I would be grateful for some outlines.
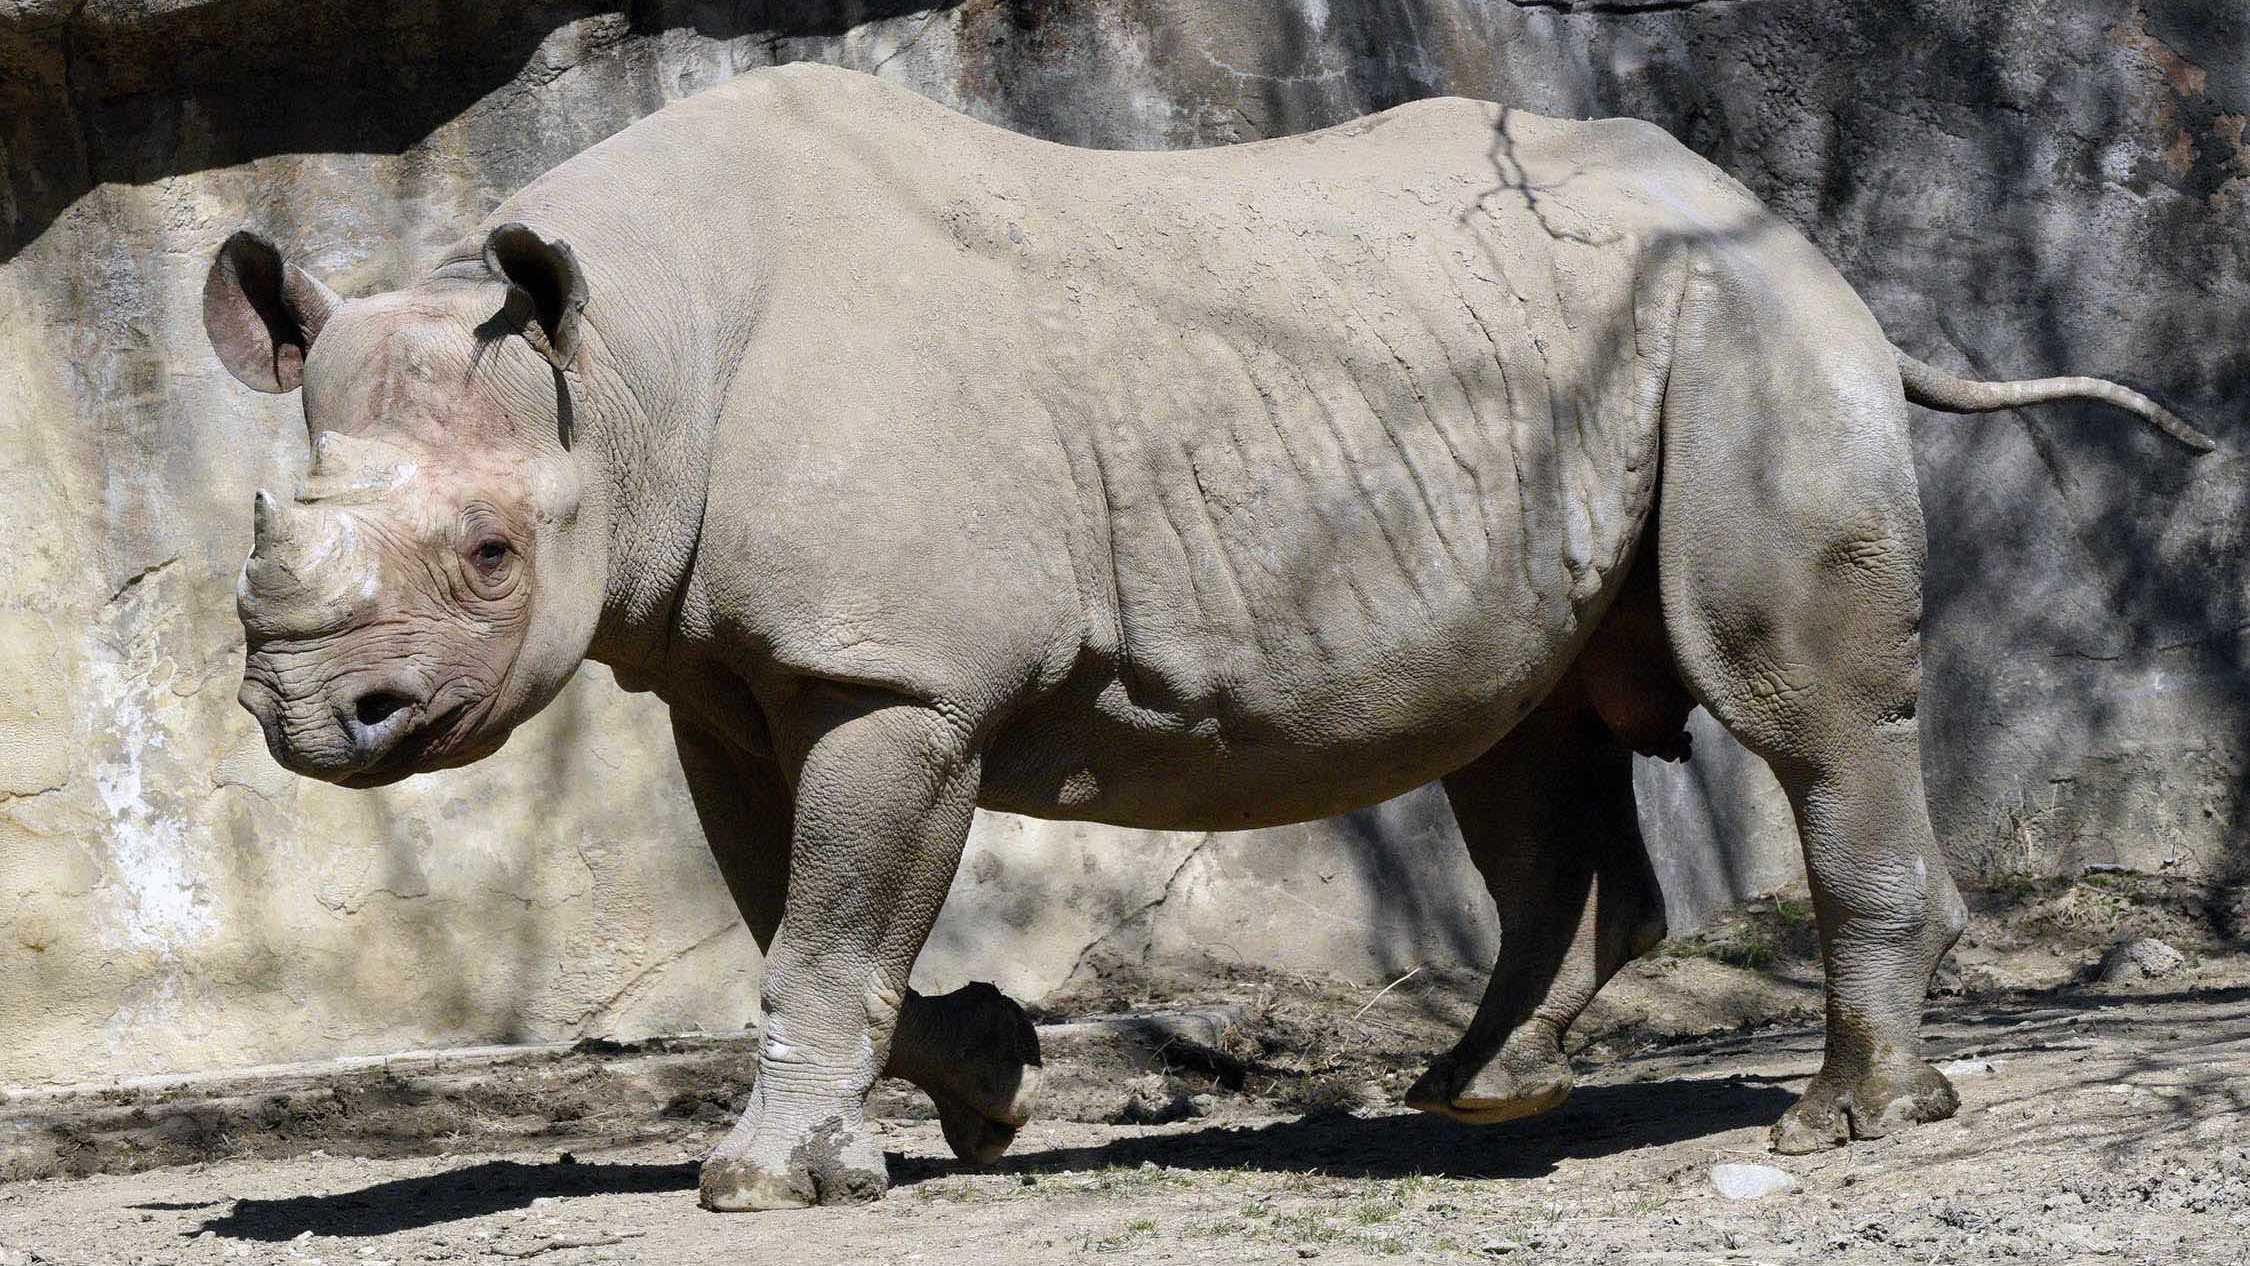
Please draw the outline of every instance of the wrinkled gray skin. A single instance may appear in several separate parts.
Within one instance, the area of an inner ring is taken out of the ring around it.
[[[2143,399],[2091,380],[1972,385],[1902,359],[1834,269],[1734,183],[1646,124],[1554,122],[1467,100],[1422,101],[1338,130],[1218,151],[1163,155],[1077,151],[1003,133],[851,72],[796,67],[755,73],[653,115],[534,182],[412,289],[344,302],[249,233],[222,248],[205,296],[212,342],[238,378],[269,392],[301,386],[318,461],[294,505],[261,496],[240,602],[250,645],[242,697],[285,766],[347,786],[372,786],[490,753],[590,656],[667,701],[709,841],[767,958],[760,1076],[743,1120],[703,1168],[704,1203],[735,1210],[873,1198],[887,1179],[861,1105],[886,1069],[927,1087],[961,1156],[995,1158],[1027,1115],[1039,1053],[1022,1011],[987,985],[926,999],[906,987],[978,806],[1139,827],[1221,830],[1331,816],[1441,778],[1502,915],[1505,948],[1473,1027],[1409,1093],[1416,1106],[1477,1122],[1542,1111],[1569,1092],[1559,1038],[1609,973],[1662,938],[1661,905],[1630,800],[1629,752],[1680,755],[1685,712],[1699,701],[1772,765],[1797,810],[1827,962],[1829,1039],[1822,1071],[1774,1130],[1783,1151],[1826,1147],[1952,1113],[1954,1092],[1917,1054],[1917,1014],[1931,970],[1964,919],[1925,814],[1915,721],[1923,532],[1907,438],[1905,396],[1964,410],[2093,393],[2179,427]]]

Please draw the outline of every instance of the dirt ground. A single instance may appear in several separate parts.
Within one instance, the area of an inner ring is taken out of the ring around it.
[[[2238,904],[2203,886],[2146,875],[1988,889],[1933,998],[1926,1033],[1964,1098],[1957,1119],[1809,1158],[1770,1155],[1764,1132],[1820,1062],[1819,992],[1808,909],[1779,899],[1643,960],[1614,982],[1577,1030],[1578,1092],[1556,1113],[1499,1127],[1465,1128],[1397,1108],[1397,1095],[1473,1010],[1479,975],[1424,967],[1387,990],[1276,974],[1165,979],[1122,968],[1045,1012],[1048,1118],[1028,1126],[1001,1165],[973,1174],[955,1165],[912,1088],[886,1083],[876,1097],[895,1187],[879,1205],[760,1215],[710,1215],[695,1208],[695,1161],[722,1133],[747,1088],[754,1046],[742,1036],[445,1054],[14,1096],[0,1111],[0,1263],[385,1263],[537,1260],[541,1265],[786,1261],[791,1263],[1133,1261],[1920,1262],[2237,1261],[2250,1246],[2250,969]],[[2158,936],[2185,955],[2155,978],[2093,980],[2103,951],[2140,936]],[[1721,1194],[1714,1165],[1774,1166],[1794,1185],[1752,1200]]]

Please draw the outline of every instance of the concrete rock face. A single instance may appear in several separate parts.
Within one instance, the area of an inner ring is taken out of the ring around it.
[[[1265,7],[1164,0],[975,0],[960,4],[457,4],[247,0],[0,0],[0,771],[0,1079],[57,1080],[446,1043],[739,1026],[754,1013],[757,956],[701,846],[660,708],[589,671],[492,761],[373,793],[341,792],[280,771],[234,699],[243,654],[232,589],[249,542],[252,489],[289,486],[309,459],[297,403],[240,390],[207,350],[198,309],[205,265],[228,232],[257,226],[346,295],[394,287],[529,178],[661,105],[757,65],[812,58],[875,71],[976,117],[1061,142],[1133,149],[1213,145],[1302,131],[1431,94],[1479,95],[1549,115],[1635,114],[1664,125],[1745,182],[1836,259],[1904,349],[1982,377],[2102,372],[2150,390],[2220,437],[2222,453],[2193,463],[2131,421],[2090,407],[1917,423],[1930,548],[1923,721],[1934,819],[1959,870],[2041,872],[2096,862],[2223,869],[2240,861],[2250,613],[2244,578],[2250,348],[2250,20],[2233,0],[1917,0],[1893,5],[1309,0]],[[920,972],[932,991],[980,977],[1035,998],[1120,962],[1235,961],[1376,978],[1430,960],[1490,963],[1494,921],[1440,796],[1429,790],[1333,822],[1237,835],[1163,835],[985,817]],[[1791,882],[1799,872],[1788,814],[1762,769],[1699,713],[1693,761],[1636,775],[1676,928],[1733,896]]]

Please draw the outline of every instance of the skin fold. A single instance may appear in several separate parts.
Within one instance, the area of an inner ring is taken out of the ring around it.
[[[242,696],[283,765],[346,786],[371,786],[488,755],[591,657],[668,703],[701,822],[766,960],[761,1068],[749,1109],[702,1174],[708,1207],[763,1209],[877,1197],[888,1181],[862,1103],[886,1070],[927,1088],[964,1159],[995,1159],[1030,1113],[1040,1056],[1022,1009],[986,985],[926,998],[906,984],[980,806],[1138,827],[1218,830],[1321,818],[1441,779],[1502,918],[1505,946],[1476,1022],[1409,1092],[1415,1106],[1478,1122],[1546,1110],[1570,1090],[1559,1038],[1609,974],[1663,937],[1661,903],[1630,798],[1630,754],[1685,755],[1685,714],[1700,703],[1773,767],[1798,816],[1827,963],[1829,1044],[1821,1073],[1774,1131],[1784,1151],[1829,1146],[1952,1113],[1954,1092],[1917,1054],[1918,1005],[1965,914],[1928,826],[1915,725],[1924,534],[1906,433],[1906,392],[1969,409],[2002,404],[1897,353],[1834,268],[1738,185],[1647,124],[1545,120],[1478,101],[1430,100],[1308,136],[1180,155],[1078,151],[990,129],[864,75],[793,66],[753,73],[652,115],[530,184],[409,289],[344,301],[249,232],[220,249],[205,296],[213,348],[248,386],[301,391],[317,460],[295,497],[261,496],[240,602],[249,648]]]

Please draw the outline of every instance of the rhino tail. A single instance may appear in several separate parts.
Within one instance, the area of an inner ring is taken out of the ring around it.
[[[1907,400],[1916,404],[1953,413],[1981,413],[2059,400],[2083,399],[2103,402],[2137,415],[2198,454],[2216,449],[2214,441],[2150,398],[2119,383],[2095,377],[2071,376],[1997,382],[1987,382],[1957,377],[1894,348]]]

